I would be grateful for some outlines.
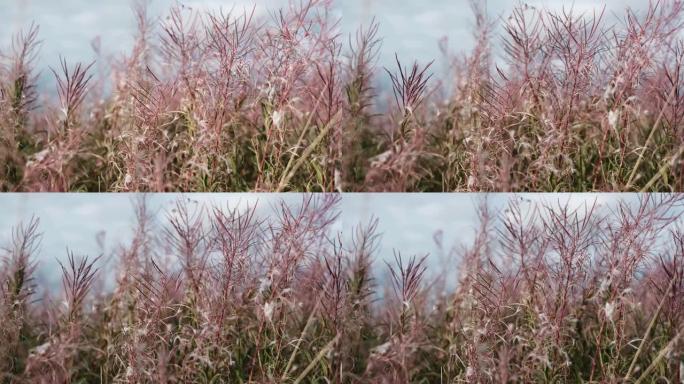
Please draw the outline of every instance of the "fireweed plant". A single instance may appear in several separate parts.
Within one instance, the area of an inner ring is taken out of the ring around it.
[[[483,203],[470,245],[444,252],[443,266],[432,268],[437,259],[396,254],[385,264],[376,259],[380,240],[377,220],[340,234],[330,228],[339,213],[338,196],[305,196],[300,204],[276,204],[277,214],[263,218],[254,206],[247,208],[196,205],[180,199],[163,224],[142,199],[136,203],[137,221],[126,244],[99,260],[70,253],[62,266],[62,289],[43,287],[34,277],[40,235],[38,218],[17,226],[6,241],[0,272],[0,380],[5,383],[135,382],[354,383],[568,382],[679,383],[684,379],[684,233],[677,222],[684,205],[684,196],[642,196],[639,200],[602,206],[590,202],[575,208],[563,203],[527,202],[515,196],[504,210],[495,213]]]
[[[436,66],[405,63],[412,58],[399,58],[387,68],[378,68],[377,60],[381,47],[378,24],[371,23],[350,36],[341,35],[329,0],[299,0],[266,16],[257,16],[254,10],[204,13],[179,5],[171,8],[161,20],[150,17],[142,0],[134,8],[137,25],[134,47],[123,57],[105,58],[96,43],[97,64],[73,64],[63,59],[60,68],[52,68],[58,97],[49,97],[38,90],[36,66],[40,42],[38,26],[33,25],[16,34],[10,47],[2,50],[0,72],[0,191],[610,191],[684,191],[684,105],[682,101],[684,46],[682,39],[684,3],[674,0],[651,1],[643,11],[626,10],[614,23],[600,7],[594,12],[550,11],[521,4],[499,20],[487,15],[485,1],[473,1],[475,47],[468,53],[455,55],[445,40],[441,46],[449,73],[435,75]]]

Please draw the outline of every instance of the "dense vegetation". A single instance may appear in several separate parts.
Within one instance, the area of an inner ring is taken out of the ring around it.
[[[63,266],[63,290],[50,289],[34,279],[39,233],[38,219],[17,226],[8,242],[0,271],[0,381],[8,383],[132,382],[373,383],[581,382],[596,383],[680,383],[684,378],[684,232],[675,224],[684,204],[683,196],[643,196],[639,202],[580,206],[535,203],[514,197],[504,211],[494,213],[483,203],[477,233],[467,248],[446,249],[442,265],[434,258],[397,256],[386,265],[377,260],[377,220],[339,234],[329,228],[338,214],[338,196],[306,196],[300,204],[280,204],[275,215],[261,217],[255,207],[244,209],[179,202],[164,221],[156,219],[142,200],[136,204],[137,222],[128,243],[120,247],[101,271],[102,259],[69,256]]]
[[[626,11],[616,24],[599,9],[593,14],[547,11],[520,4],[507,19],[493,20],[485,12],[485,1],[473,1],[476,48],[466,54],[454,55],[448,43],[442,45],[449,74],[434,74],[432,66],[398,64],[383,71],[375,63],[381,47],[377,23],[362,28],[353,36],[340,35],[326,0],[297,1],[268,17],[258,17],[251,11],[202,14],[182,6],[172,8],[162,20],[150,18],[142,1],[135,9],[138,28],[134,47],[125,57],[97,59],[97,66],[81,64],[54,68],[59,104],[42,97],[36,82],[39,34],[37,25],[25,29],[3,53],[0,68],[0,190],[19,191],[614,191],[680,191],[684,189],[683,69],[682,2],[673,0],[653,1],[640,12]],[[391,84],[394,96],[385,97],[381,84]]]

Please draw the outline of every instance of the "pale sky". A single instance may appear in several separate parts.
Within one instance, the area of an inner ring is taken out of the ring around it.
[[[48,76],[47,66],[56,66],[60,53],[70,62],[94,60],[91,42],[96,37],[100,38],[102,48],[106,55],[117,55],[129,49],[133,38],[134,23],[129,0],[0,0],[0,46],[7,46],[13,33],[35,21],[40,26],[43,43],[40,58],[43,77]],[[446,35],[449,39],[451,49],[455,52],[467,51],[472,45],[471,29],[473,23],[468,0],[333,0],[336,16],[341,18],[340,32],[347,34],[354,31],[360,24],[366,24],[374,16],[379,22],[383,46],[380,65],[391,66],[394,52],[406,60],[418,59],[424,62],[439,58],[438,41]],[[610,21],[623,14],[627,6],[643,11],[648,0],[612,0],[602,1],[580,0],[571,1],[559,0],[529,0],[527,4],[553,9],[573,6],[576,11],[589,12],[605,4]],[[263,15],[285,4],[288,0],[181,0],[181,3],[197,9],[242,9],[256,7],[258,13]],[[488,0],[489,15],[493,18],[506,17],[516,2],[511,0]],[[162,15],[176,0],[151,0],[153,14]]]

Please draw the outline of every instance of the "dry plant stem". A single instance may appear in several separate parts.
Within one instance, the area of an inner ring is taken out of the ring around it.
[[[679,150],[668,163],[662,166],[659,170],[656,175],[653,176],[649,182],[645,184],[645,186],[641,189],[640,193],[646,193],[650,191],[653,186],[662,178],[664,173],[671,167],[675,166],[680,159],[684,154],[684,147],[681,147]]]
[[[651,143],[656,131],[659,127],[665,115],[666,107],[670,103],[672,99],[677,93],[677,89],[675,86],[671,91],[664,104],[665,104],[661,110],[642,149],[629,177],[625,189],[628,191],[632,189],[632,184],[635,178],[641,164],[643,160],[644,155]]]
[[[305,337],[308,329],[313,323],[319,309],[320,303],[320,298],[316,303],[316,304],[309,317],[298,339],[294,349],[286,366],[282,376],[281,377],[282,381],[286,380],[296,356],[301,344]]]
[[[298,384],[299,383],[306,378],[309,373],[315,366],[326,354],[332,350],[335,345],[339,340],[340,336],[338,335],[322,348],[311,362],[294,381],[294,384]]]
[[[290,171],[292,165],[296,157],[296,153],[301,144],[309,130],[316,111],[317,110],[324,95],[325,94],[321,93],[317,100],[312,113],[309,116],[300,135],[289,159],[286,165],[283,173],[283,177],[287,177]],[[278,185],[281,186],[282,182]],[[280,193],[280,190],[276,191]]]
[[[634,383],[635,384],[639,384],[645,380],[648,376],[655,368],[658,363],[669,353],[673,350],[672,349],[682,336],[682,333],[678,333],[664,348],[662,348],[653,360]],[[680,377],[680,380],[684,379]]]
[[[291,179],[302,166],[313,152],[320,144],[333,127],[338,123],[337,121],[341,115],[341,110],[331,119],[312,142],[305,150],[289,172],[285,173],[278,186],[276,192],[282,192],[288,185]]]
[[[630,380],[632,372],[633,371],[642,352],[646,345],[646,341],[647,341],[653,328],[654,328],[666,301],[669,297],[671,291],[674,287],[675,283],[675,278],[673,277],[670,283],[668,288],[662,298],[660,303],[647,328],[645,333],[642,338],[640,345],[635,354],[625,376],[623,380],[627,382]]]

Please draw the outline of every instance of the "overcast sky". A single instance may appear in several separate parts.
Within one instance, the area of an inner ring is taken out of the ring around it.
[[[530,195],[492,194],[344,194],[339,207],[341,215],[333,230],[349,234],[349,230],[359,224],[366,224],[373,216],[379,220],[379,231],[383,236],[378,256],[385,259],[391,257],[395,249],[406,255],[431,254],[433,266],[439,262],[440,252],[434,241],[435,234],[441,233],[446,252],[453,247],[470,244],[477,224],[476,207],[486,198],[493,210],[500,212],[511,198],[519,198],[537,201],[569,203],[574,206],[596,202],[604,206],[612,204],[621,198],[636,199],[635,195],[589,194],[538,194]],[[65,259],[67,247],[78,255],[96,256],[103,252],[107,256],[119,246],[130,240],[133,222],[132,200],[135,195],[125,194],[0,194],[0,245],[7,245],[12,227],[35,216],[40,219],[40,230],[43,234],[42,244],[38,256],[39,264],[38,275],[41,280],[55,282],[59,277],[56,261]],[[273,204],[283,199],[289,204],[299,204],[303,196],[296,194],[248,194],[150,194],[150,206],[157,213],[156,217],[160,225],[164,223],[166,215],[178,199],[188,198],[201,204],[228,206],[255,204],[261,209],[260,214],[267,217]],[[104,232],[104,251],[99,247],[95,237]]]
[[[130,49],[134,24],[129,0],[0,0],[0,45],[7,46],[13,33],[34,21],[40,26],[43,43],[40,59],[44,77],[49,73],[44,68],[57,64],[59,54],[64,55],[70,62],[93,60],[94,56],[90,46],[94,38],[99,37],[105,55],[115,55]],[[384,38],[381,65],[391,65],[394,52],[407,59],[431,60],[439,57],[438,40],[445,36],[449,38],[451,49],[456,52],[466,51],[472,46],[471,29],[473,23],[468,0],[335,0],[334,5],[336,16],[341,18],[341,32],[345,34],[353,31],[362,23],[367,23],[373,16],[381,23],[380,36]],[[586,0],[529,0],[528,5],[556,9],[573,6],[577,11],[591,11],[606,4],[610,20],[615,15],[623,15],[627,5],[639,11],[645,8],[648,0],[610,0],[605,2]],[[269,11],[285,4],[287,0],[180,0],[183,4],[199,9],[240,9],[256,7],[258,13],[264,15]],[[488,0],[489,13],[492,18],[507,17],[516,0]],[[176,0],[151,0],[152,10],[155,15],[162,15]]]

